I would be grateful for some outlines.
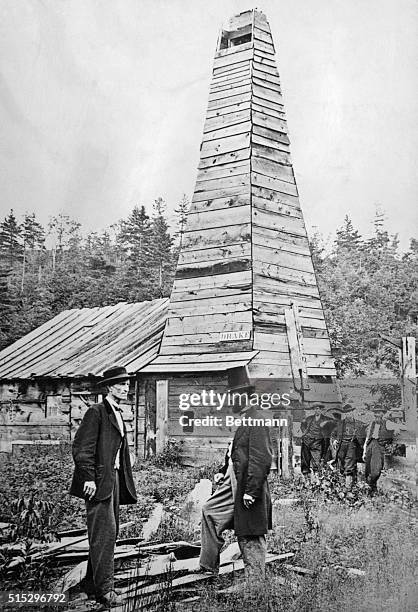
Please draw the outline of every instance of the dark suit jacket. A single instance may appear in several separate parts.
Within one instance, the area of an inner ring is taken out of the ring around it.
[[[137,501],[130,460],[128,443],[126,434],[122,437],[113,411],[109,403],[105,400],[101,403],[95,404],[87,410],[74,438],[73,447],[73,458],[76,465],[70,490],[71,495],[85,499],[83,490],[85,481],[95,481],[97,489],[95,496],[92,501],[103,501],[110,498],[113,488],[115,477],[114,465],[117,452],[120,447],[120,467],[119,471],[120,483],[120,504],[133,504]]]
[[[234,510],[234,529],[237,536],[262,535],[272,528],[272,512],[271,501],[267,477],[270,470],[272,459],[272,446],[268,427],[256,426],[239,426],[236,432],[233,441],[231,457],[237,481],[237,489]],[[256,500],[250,509],[245,508],[242,501],[244,493],[252,495]],[[251,410],[244,415],[263,419],[263,413]]]

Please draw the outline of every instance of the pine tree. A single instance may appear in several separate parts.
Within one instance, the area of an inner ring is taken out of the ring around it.
[[[178,206],[174,211],[177,219],[177,226],[178,228],[174,236],[178,239],[178,249],[180,250],[182,246],[183,238],[187,223],[187,214],[190,206],[190,202],[185,193],[183,196]]]
[[[336,237],[335,244],[337,249],[345,249],[351,251],[355,251],[362,243],[362,238],[360,234],[354,227],[352,222],[350,218],[346,215],[344,219],[344,223],[342,227],[336,231]]]
[[[13,211],[12,209],[9,214],[0,224],[0,262],[11,269],[15,264],[21,260],[23,252],[22,237],[22,231],[21,227],[18,223]]]
[[[34,249],[43,250],[45,243],[45,230],[43,226],[38,222],[36,218],[35,213],[30,214],[26,213],[21,227],[22,229],[22,235],[24,248],[30,250],[36,250]]]
[[[152,219],[152,236],[151,251],[153,263],[153,267],[156,274],[154,278],[158,287],[158,297],[166,296],[170,294],[173,279],[174,267],[175,265],[172,250],[173,240],[169,232],[168,224],[165,216],[166,204],[160,196],[154,203],[153,209],[154,213]]]

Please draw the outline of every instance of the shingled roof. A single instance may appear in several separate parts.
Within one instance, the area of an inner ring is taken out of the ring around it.
[[[157,354],[167,315],[168,298],[136,303],[119,303],[112,306],[66,310],[0,352],[0,378],[11,380],[16,379],[72,377],[98,376],[110,365],[124,365],[130,373],[137,372],[155,358]]]

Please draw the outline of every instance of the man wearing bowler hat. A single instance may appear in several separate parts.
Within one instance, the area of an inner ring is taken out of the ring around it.
[[[85,500],[86,506],[89,547],[89,555],[86,575],[80,585],[90,598],[95,598],[105,609],[122,604],[121,597],[114,591],[114,550],[119,528],[119,504],[133,504],[137,502],[125,425],[122,416],[120,403],[127,399],[129,388],[129,375],[124,367],[114,366],[104,372],[100,385],[107,388],[107,394],[103,401],[90,407],[86,412],[74,439],[73,446],[73,456],[75,467],[70,494]]]

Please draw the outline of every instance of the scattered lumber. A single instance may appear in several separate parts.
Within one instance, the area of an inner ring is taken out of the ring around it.
[[[190,543],[185,541],[179,541],[175,542],[161,543],[149,545],[144,545],[140,547],[141,552],[156,554],[166,554],[172,552],[178,560],[183,559],[190,558],[198,555],[200,551],[200,542],[194,542]]]
[[[173,579],[170,588],[175,589],[179,587],[213,579],[215,577],[207,574],[192,573],[185,576]],[[135,584],[122,592],[128,599],[134,595],[138,598],[159,592],[163,586],[161,583],[155,583],[140,589]],[[219,575],[223,575],[244,569],[244,560],[240,560],[228,562],[220,566]],[[295,553],[285,553],[281,554],[267,554],[266,563],[271,563],[277,561],[281,561],[293,557]],[[172,572],[175,573],[177,564],[173,564]],[[115,608],[115,611],[122,612],[122,608]],[[195,559],[196,564],[194,569],[197,569],[197,564]]]
[[[315,573],[314,570],[290,564],[284,564],[283,567],[288,570],[292,571],[299,574],[306,575],[311,575]]]
[[[155,605],[155,601],[159,594],[166,590],[176,590],[210,580],[216,577],[206,574],[195,573],[199,565],[198,557],[173,562],[169,555],[163,558],[152,561],[147,565],[114,575],[117,583],[120,577],[122,585],[127,582],[127,585],[118,588],[124,598],[124,605],[111,609],[115,612],[123,612],[128,600],[141,601],[141,606],[146,607],[149,601],[151,605]],[[236,571],[240,571],[245,567],[242,559],[236,560],[237,546],[234,542],[226,549],[221,557],[220,575],[225,575]],[[266,557],[266,563],[289,560],[295,553],[270,554]],[[78,599],[73,602],[70,609],[79,612],[89,612],[85,600]],[[177,575],[185,572],[183,576]]]
[[[87,533],[87,529],[85,528],[77,528],[79,529],[75,529],[58,532],[57,531],[56,535],[61,541],[62,538],[77,537],[88,534]]]
[[[78,585],[85,576],[87,571],[87,560],[78,564],[74,567],[58,581],[54,587],[54,592],[60,592],[64,593],[68,591]]]

